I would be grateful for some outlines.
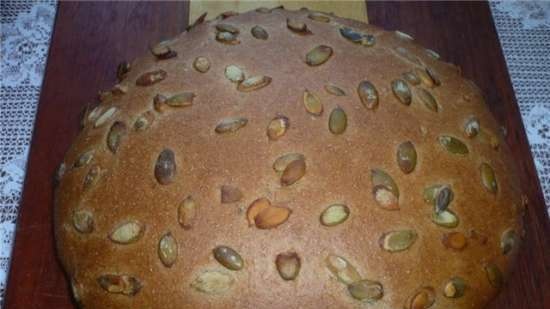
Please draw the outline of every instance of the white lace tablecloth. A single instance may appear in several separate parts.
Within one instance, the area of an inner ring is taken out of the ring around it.
[[[1,45],[0,132],[0,305],[4,293],[6,277],[8,272],[14,232],[25,173],[28,152],[34,121],[56,9],[56,1],[31,1],[1,0]],[[491,2],[491,7],[497,30],[504,52],[539,175],[543,188],[547,207],[550,207],[550,83],[550,2]]]
[[[0,0],[0,39],[1,43],[0,52],[1,61],[0,74],[0,204],[0,304],[2,303],[9,266],[15,227],[22,190],[29,146],[33,128],[36,109],[39,97],[56,9],[56,1],[39,2],[33,1]]]

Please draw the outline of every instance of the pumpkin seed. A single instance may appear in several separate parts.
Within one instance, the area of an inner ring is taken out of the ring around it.
[[[507,229],[509,230],[504,231],[501,236],[500,246],[503,254],[505,255],[511,252],[514,248],[518,246],[519,242],[519,238],[515,230],[511,229]]]
[[[244,262],[240,255],[233,249],[229,247],[225,246],[219,246],[213,249],[213,254],[216,260],[222,265],[227,268],[231,270],[241,270],[244,266]]]
[[[453,154],[465,155],[469,153],[468,147],[462,141],[457,138],[451,136],[445,135],[441,135],[438,139],[439,143],[449,152]]]
[[[340,224],[347,220],[349,216],[350,212],[349,208],[343,204],[335,204],[326,208],[321,214],[320,219],[321,223],[325,226],[335,226]]]
[[[251,33],[254,38],[262,40],[267,40],[269,36],[266,30],[262,27],[258,25],[256,25],[251,29]]]
[[[484,267],[488,281],[494,288],[499,289],[503,286],[504,282],[504,278],[502,273],[496,264],[491,263],[487,263]]]
[[[278,207],[272,206],[264,209],[259,212],[254,218],[254,222],[257,228],[262,229],[269,229],[274,228],[282,224],[287,220],[291,213],[290,209],[283,207]]]
[[[135,242],[140,239],[144,232],[144,226],[140,222],[136,221],[128,221],[118,225],[109,235],[109,239],[114,242],[120,244],[130,244]]]
[[[143,113],[138,117],[134,123],[134,129],[137,131],[143,131],[147,129],[152,123],[154,120],[154,116],[152,112],[148,111]]]
[[[383,186],[374,186],[373,188],[373,192],[374,198],[379,206],[387,210],[399,210],[398,197],[397,197],[387,188]]]
[[[241,200],[243,196],[242,192],[236,187],[235,187],[228,185],[222,185],[221,190],[221,203],[224,204],[229,203],[233,203]]]
[[[133,296],[137,294],[141,290],[142,286],[141,282],[136,278],[132,276],[123,274],[124,275],[112,274],[106,274],[100,276],[97,280],[98,284],[106,291],[113,294],[120,294],[128,296]]]
[[[438,108],[438,104],[436,100],[430,92],[425,89],[421,88],[417,88],[416,94],[425,107],[434,112],[438,112],[439,106]]]
[[[363,38],[362,38],[360,43],[361,45],[369,47],[374,46],[375,43],[376,45],[376,38],[371,34],[363,34]]]
[[[127,128],[124,122],[117,121],[113,123],[107,136],[107,146],[110,151],[115,155],[122,141],[125,137],[127,134]]]
[[[267,135],[270,140],[277,140],[283,136],[286,132],[288,129],[290,125],[289,120],[286,116],[279,115],[272,119],[268,125],[267,130]]]
[[[454,198],[454,194],[450,187],[448,186],[440,186],[435,193],[434,205],[435,207],[434,208],[435,212],[439,213],[446,210],[453,199]]]
[[[463,233],[459,232],[452,232],[444,234],[442,241],[443,245],[447,248],[459,251],[461,251],[466,247],[467,243],[467,239]]]
[[[303,99],[303,103],[307,112],[311,114],[316,116],[320,116],[322,114],[323,110],[323,106],[320,100],[317,96],[306,89],[304,92]]]
[[[177,56],[177,53],[168,46],[169,41],[163,41],[152,47],[151,46],[151,51],[152,53],[157,59],[162,60],[169,59]]]
[[[178,208],[178,222],[183,229],[187,230],[191,229],[193,223],[197,215],[198,206],[194,199],[190,196],[187,196],[180,204]]]
[[[242,69],[235,65],[232,64],[225,67],[225,77],[234,83],[239,83],[243,81],[244,79],[244,72]]]
[[[392,81],[391,85],[392,91],[395,96],[402,104],[406,105],[410,105],[412,100],[412,94],[410,89],[406,83],[406,82],[400,79],[397,79]]]
[[[339,30],[340,34],[345,38],[349,40],[354,43],[360,43],[363,38],[363,34],[359,32],[354,29],[347,27],[341,27]]]
[[[381,247],[385,250],[391,252],[397,252],[407,250],[417,240],[417,233],[413,230],[406,230],[400,230],[388,232],[382,235],[379,241]]]
[[[169,231],[162,236],[159,242],[158,247],[158,254],[161,261],[163,265],[169,268],[173,266],[176,261],[178,253],[178,248],[176,240]]]
[[[432,69],[428,67],[425,70],[427,74],[430,78],[432,81],[434,86],[440,86],[441,84],[441,82],[439,78],[433,69]]]
[[[459,219],[458,218],[452,211],[448,210],[443,210],[445,211],[438,212],[434,212],[432,215],[432,221],[438,225],[444,227],[449,228],[453,228],[457,227],[459,223]]]
[[[226,19],[230,17],[239,15],[239,13],[234,11],[225,11],[227,12],[222,12],[216,19],[218,20],[222,20]]]
[[[96,120],[98,116],[99,116],[101,111],[103,110],[103,106],[97,106],[93,108],[86,117],[87,121],[91,121],[89,122]],[[87,107],[88,109],[88,106]]]
[[[313,33],[308,29],[306,24],[295,19],[293,19],[287,18],[287,28],[291,30],[293,32],[302,35],[309,35]]]
[[[373,186],[373,193],[375,199],[381,207],[390,210],[394,210],[399,209],[398,203],[399,193],[398,187],[390,175],[383,171],[379,169],[371,169],[371,179]]]
[[[354,43],[369,47],[374,45],[376,41],[375,37],[372,35],[364,33],[348,27],[341,27],[339,30],[340,34],[345,38],[350,41]]]
[[[431,49],[425,49],[426,53],[427,54],[434,59],[439,60],[440,58],[440,54],[435,51]]]
[[[75,301],[78,307],[78,308],[82,308],[82,304],[81,300],[82,290],[83,289],[82,284],[78,283],[75,278],[71,278],[70,281],[70,285],[72,294]]]
[[[398,30],[394,30],[396,31],[394,32],[396,35],[396,36],[402,39],[409,40],[414,40],[414,38],[410,35],[404,32]]]
[[[338,107],[334,108],[336,109],[333,109],[330,115],[329,120],[329,128],[330,132],[337,135],[342,134],[346,130],[347,124],[347,116],[345,112],[342,108]]]
[[[397,149],[397,163],[399,167],[403,173],[408,174],[414,170],[417,163],[417,154],[413,142],[407,141],[400,144]]]
[[[157,70],[155,71],[147,72],[139,76],[137,80],[136,81],[136,85],[139,86],[149,86],[159,82],[163,80],[167,77],[167,72],[163,70]]]
[[[157,94],[153,99],[153,106],[156,111],[160,113],[161,113],[165,110],[166,106],[166,103],[168,99],[165,95],[159,94]]]
[[[296,160],[304,160],[305,162],[305,157],[303,154],[295,153],[290,153],[283,155],[276,159],[272,167],[277,173],[283,173],[284,171],[290,163]]]
[[[402,74],[403,78],[409,83],[414,86],[419,85],[421,81],[420,79],[414,72],[410,71]]]
[[[401,46],[394,48],[395,53],[398,57],[411,63],[417,65],[422,65],[422,64],[419,58],[413,53],[407,49]]]
[[[237,86],[237,90],[243,92],[249,92],[263,88],[267,86],[271,83],[272,79],[271,77],[267,76],[255,76],[247,78],[243,81]]]
[[[91,167],[90,168],[84,179],[83,184],[83,190],[87,190],[91,188],[97,181],[99,178],[101,173],[101,169],[99,166],[95,165]]]
[[[463,296],[466,288],[466,285],[465,280],[459,277],[453,277],[445,284],[444,289],[444,295],[449,298],[459,298]]]
[[[293,184],[299,180],[305,175],[306,169],[306,165],[305,160],[294,160],[287,165],[280,178],[280,182],[282,186],[288,186]]]
[[[351,284],[360,280],[362,280],[358,272],[354,266],[350,262],[344,258],[340,256],[330,254],[325,260],[325,264],[328,270],[341,282],[347,285]]]
[[[164,149],[159,155],[156,162],[154,170],[154,174],[159,184],[164,185],[170,184],[173,181],[176,174],[176,167],[175,156],[173,151],[169,149]]]
[[[111,93],[114,95],[119,95],[119,96],[127,93],[128,91],[128,86],[125,84],[117,84],[112,88]]]
[[[124,80],[131,69],[131,65],[129,62],[125,61],[118,64],[116,74],[118,80],[120,81]]]
[[[271,207],[271,205],[270,201],[266,198],[259,198],[250,204],[247,210],[246,216],[250,227],[251,226],[255,225],[255,219],[258,214],[265,209],[269,207]]]
[[[66,165],[63,161],[58,167],[54,175],[54,185],[56,186],[60,183],[62,179],[65,174],[67,167],[66,169]]]
[[[324,86],[324,89],[330,94],[337,96],[344,96],[347,94],[342,89],[337,86],[333,84],[328,84]]]
[[[423,69],[417,68],[414,71],[424,85],[430,88],[440,85],[440,81],[439,80],[435,74],[431,69],[427,68]]]
[[[313,13],[308,14],[308,18],[313,20],[315,21],[327,23],[330,22],[330,18],[327,16],[321,13],[315,12],[311,12]]]
[[[239,66],[234,65],[230,65],[225,68],[225,74],[226,78],[235,83],[239,83],[243,81],[245,77],[243,70],[238,67]]]
[[[88,151],[83,153],[78,157],[73,166],[76,168],[85,166],[89,164],[92,160],[94,156],[94,150],[90,150]]]
[[[364,34],[362,39],[360,43],[362,46],[371,47],[375,45],[376,41],[375,37],[373,35],[369,34]]]
[[[221,134],[229,133],[234,132],[240,129],[245,126],[248,122],[249,121],[245,118],[241,117],[229,117],[231,118],[226,118],[221,120],[216,127],[215,130],[216,133]]]
[[[496,194],[498,187],[496,180],[496,179],[493,168],[488,164],[483,162],[480,166],[480,171],[482,183],[485,189],[494,194]]]
[[[165,104],[171,107],[187,107],[192,105],[195,94],[191,92],[182,92],[184,93],[177,94],[168,98],[165,102]]]
[[[435,204],[436,198],[438,195],[441,189],[445,187],[450,187],[447,185],[436,184],[425,188],[423,194],[424,201],[427,203],[436,205]],[[450,198],[451,202],[454,196],[452,195],[451,194]],[[451,192],[452,194],[452,189]]]
[[[378,282],[364,279],[362,280],[356,281],[352,283],[347,286],[349,292],[352,297],[358,300],[371,302],[383,298],[383,286]]]
[[[330,57],[331,57],[333,53],[333,49],[331,47],[324,45],[320,45],[310,50],[306,55],[306,64],[310,66],[318,66],[328,61]]]
[[[79,232],[84,234],[88,234],[93,232],[94,228],[94,220],[93,215],[90,211],[84,210],[78,210],[73,213],[73,218],[72,222],[75,229]]]
[[[101,126],[107,122],[117,111],[118,109],[115,107],[111,107],[108,109],[99,116],[96,120],[94,124],[94,127],[97,128]]]
[[[434,304],[435,300],[435,290],[431,287],[423,287],[418,290],[415,293],[407,302],[406,309],[426,309],[430,307]]]
[[[200,56],[200,57],[195,58],[194,63],[193,61],[193,66],[195,69],[196,70],[201,73],[206,73],[210,68],[210,62],[208,59],[208,58]]]
[[[199,16],[194,22],[186,27],[186,31],[190,31],[194,28],[200,24],[202,24],[204,22],[207,15],[207,12],[205,12]]]
[[[240,41],[237,39],[237,35],[229,32],[218,32],[216,35],[216,40],[219,42],[229,45],[235,45],[240,44]]]
[[[422,83],[428,87],[432,87],[434,86],[434,82],[433,81],[426,71],[425,69],[416,68],[414,71],[415,73],[419,78]]]
[[[191,285],[195,289],[200,292],[208,294],[215,295],[224,293],[230,289],[234,282],[234,279],[229,275],[220,271],[213,270],[209,270],[202,273],[195,279]]]
[[[473,116],[469,117],[471,118],[468,118],[464,126],[464,130],[467,137],[472,138],[476,136],[479,133],[480,129],[480,124],[477,118]]]
[[[364,107],[370,110],[373,110],[377,108],[379,101],[379,96],[378,92],[375,87],[371,82],[367,81],[361,81],[358,86],[357,91],[360,99]]]
[[[298,255],[294,252],[288,252],[284,253],[278,254],[275,261],[276,267],[282,279],[287,281],[295,279],[298,275],[300,271],[301,267],[301,261]]]
[[[235,26],[224,23],[220,23],[215,26],[217,31],[222,32],[227,32],[233,34],[239,34],[240,30],[236,27]]]

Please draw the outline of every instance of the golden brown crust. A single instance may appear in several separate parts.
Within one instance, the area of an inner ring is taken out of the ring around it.
[[[435,59],[432,54],[404,36],[369,25],[328,15],[331,22],[309,19],[307,10],[291,11],[276,9],[269,13],[251,12],[197,25],[166,45],[178,54],[161,60],[150,54],[133,62],[122,82],[125,93],[116,92],[85,116],[83,130],[64,159],[66,169],[56,193],[56,239],[61,260],[83,308],[357,308],[362,304],[326,266],[326,257],[331,254],[343,257],[355,267],[361,277],[383,285],[383,298],[372,300],[373,308],[407,308],[435,296],[434,308],[481,308],[497,292],[498,278],[494,265],[505,275],[517,253],[517,240],[506,233],[507,254],[502,254],[501,235],[510,228],[521,236],[521,197],[509,150],[499,135],[500,129],[484,104],[480,92],[452,65]],[[459,218],[458,227],[446,228],[433,223],[434,206],[424,200],[424,188],[434,185],[449,185],[454,195],[447,209]],[[273,206],[291,210],[289,216],[280,224],[264,229],[249,223],[246,215],[249,204],[260,198],[268,198]],[[281,186],[281,174],[274,171],[271,164],[282,155],[293,152],[305,155],[305,174],[289,185]],[[398,210],[383,209],[373,196],[372,169],[384,170],[395,182],[398,193],[387,187],[381,192],[398,196]],[[245,72],[246,77],[267,76],[271,82],[246,93],[225,77],[225,67],[235,64]],[[403,103],[392,93],[392,81],[415,69],[431,85],[408,82],[413,97],[410,106]],[[300,262],[295,280],[283,280],[276,267],[276,256],[289,252],[296,253]],[[215,259],[212,249],[225,245],[236,251],[245,263],[241,270],[229,270]],[[411,172],[404,174],[396,160],[397,146],[409,140],[415,147],[417,164]],[[413,230],[416,238],[401,251],[386,250],[392,243],[380,240],[387,232]],[[320,214],[332,204],[345,204],[350,216],[335,226],[321,225]],[[177,244],[177,259],[168,268],[159,257],[159,240],[169,232]],[[364,108],[356,89],[363,79],[372,83],[378,91],[378,105],[372,109]],[[356,44],[339,34],[343,25],[374,36],[375,42],[371,47]],[[225,44],[216,40],[216,23],[228,24],[239,28],[238,44]],[[306,54],[318,45],[330,46],[333,52],[329,59],[316,67],[306,64]],[[338,106],[344,110],[348,124],[342,134],[333,134],[329,128],[329,113]],[[184,229],[178,221],[178,208],[189,195],[194,200],[192,224]],[[287,131],[279,138],[271,141],[266,132],[269,122],[280,115],[288,119]],[[318,117],[307,112],[302,101],[306,88],[320,99],[325,111]],[[454,154],[440,144],[441,134],[458,138],[468,148],[468,154]],[[131,221],[143,230],[126,230],[127,244],[115,243],[108,237],[116,227]],[[452,299],[444,296],[449,280],[458,276],[467,284],[462,297]],[[482,162],[492,166],[497,184],[496,194],[484,186],[479,172]],[[240,189],[243,197],[235,203],[221,204],[220,188],[226,184]],[[160,152],[170,148],[175,157],[161,163],[161,173],[170,179],[162,184],[154,174]],[[244,117],[234,129],[221,133],[214,129],[224,118]],[[303,21],[312,34],[294,33],[287,28],[287,18]],[[420,87],[430,92],[437,101],[437,111],[426,107],[418,95]],[[482,128],[473,138],[467,137],[463,126],[474,115]],[[192,67],[197,57],[207,57],[210,67],[203,73]],[[268,32],[268,40],[256,39],[249,31],[258,24]],[[85,165],[73,167],[80,155],[93,149],[93,158]],[[126,125],[110,138],[111,150],[106,140],[115,120]],[[333,96],[323,88],[333,84],[345,92],[346,96]],[[86,211],[79,217],[80,231],[72,225],[75,210]],[[146,124],[141,120],[136,131],[134,122],[146,112]],[[157,93],[165,96],[156,107],[153,102]],[[420,291],[434,291],[429,295],[414,296]],[[170,97],[188,92],[184,100]],[[157,72],[152,76],[142,77],[146,72]],[[102,116],[108,109],[111,117]]]

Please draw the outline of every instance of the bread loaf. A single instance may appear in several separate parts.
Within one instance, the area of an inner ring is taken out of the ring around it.
[[[502,288],[518,250],[523,231],[521,219],[524,205],[510,152],[476,85],[461,76],[460,68],[440,60],[436,52],[420,47],[409,35],[318,12],[260,9],[242,14],[227,13],[210,22],[198,23],[176,38],[153,46],[150,54],[118,67],[119,84],[101,94],[101,103],[84,114],[82,131],[68,152],[59,170],[56,194],[55,232],[59,256],[68,277],[76,303],[85,309],[282,308],[377,308],[382,309],[481,308]]]

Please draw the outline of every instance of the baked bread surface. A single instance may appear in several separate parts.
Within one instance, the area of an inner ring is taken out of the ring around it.
[[[132,62],[130,68],[119,67],[120,84],[102,95],[102,102],[83,116],[83,130],[69,150],[60,169],[56,198],[55,231],[58,251],[77,304],[84,308],[180,309],[185,308],[457,308],[482,308],[501,288],[516,255],[522,232],[521,218],[523,203],[510,152],[477,87],[460,75],[460,69],[441,60],[405,34],[321,13],[275,9],[249,12],[198,24],[174,39],[154,46],[153,52]],[[297,153],[293,160],[274,171],[274,161],[288,153]]]

